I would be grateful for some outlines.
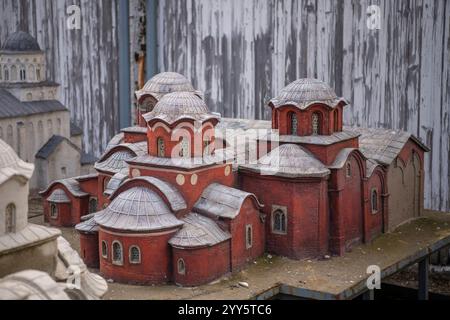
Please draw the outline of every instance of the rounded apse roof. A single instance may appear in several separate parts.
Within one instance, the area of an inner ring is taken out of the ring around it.
[[[30,179],[34,170],[34,164],[27,163],[20,159],[15,152],[7,143],[0,139],[0,184],[1,184],[13,176],[18,175],[24,177],[28,180]]]
[[[1,51],[12,52],[40,52],[41,50],[39,45],[37,41],[34,37],[27,33],[22,31],[18,31],[10,35],[4,43],[2,47],[1,46]]]
[[[103,212],[95,215],[95,222],[103,227],[124,231],[143,232],[149,232],[173,228],[181,226],[183,222],[178,220],[161,197],[154,191],[144,187],[139,186],[127,190],[119,194]]]
[[[177,92],[196,92],[196,91],[188,79],[184,76],[178,73],[172,72],[164,72],[156,75],[147,82],[141,90],[135,92],[138,100],[145,95],[149,94],[153,96],[158,100],[162,98],[166,94]]]
[[[322,103],[332,108],[336,107],[339,103],[344,102],[347,104],[346,100],[338,97],[333,89],[326,83],[317,79],[303,78],[305,79],[299,79],[291,83],[282,89],[277,97],[271,100],[271,102],[275,107],[279,107],[290,104],[294,105],[301,109],[305,109],[315,103]]]
[[[181,119],[186,118],[202,122],[211,119],[218,119],[217,115],[210,113],[205,101],[193,92],[175,92],[166,95],[158,102],[152,111],[144,115],[144,117],[147,122],[153,120],[160,120],[170,124],[174,123]]]

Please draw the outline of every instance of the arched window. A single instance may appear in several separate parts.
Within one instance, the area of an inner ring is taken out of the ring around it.
[[[287,230],[287,219],[286,215],[284,211],[277,209],[273,214],[273,220],[272,230],[274,233],[278,233],[285,234]]]
[[[48,135],[50,138],[53,134],[53,123],[51,119],[48,119],[47,122]]]
[[[38,136],[39,142],[38,140],[38,145],[42,145],[44,142],[44,131],[43,122],[40,120],[39,119],[38,126]]]
[[[10,77],[11,77],[11,81],[17,81],[17,68],[14,64],[11,68],[11,72]]]
[[[98,201],[97,198],[91,198],[89,201],[89,213],[93,213],[97,212]]]
[[[129,250],[129,260],[131,264],[137,264],[141,263],[141,253],[139,247],[135,246],[131,246]]]
[[[291,135],[298,135],[298,118],[296,113],[292,112],[291,112],[289,117],[290,125],[290,131]]]
[[[10,79],[10,75],[9,70],[6,66],[4,69],[4,79],[5,81],[9,81]]]
[[[6,140],[7,144],[9,144],[11,146],[15,145],[14,144],[13,133],[13,129],[12,125],[9,125],[7,128],[7,135]]]
[[[177,262],[177,268],[178,274],[183,275],[185,275],[186,271],[186,268],[185,263],[183,259],[179,259]]]
[[[334,111],[334,130],[335,132],[339,131],[339,112],[336,108]]]
[[[371,205],[372,213],[377,213],[378,211],[378,193],[376,189],[372,189],[371,196]]]
[[[253,242],[253,234],[252,225],[247,225],[246,228],[246,248],[248,249],[252,248]]]
[[[183,137],[181,142],[181,146],[179,154],[180,157],[184,157],[186,158],[190,157],[190,144],[188,138],[184,137]]]
[[[56,204],[51,204],[50,209],[50,217],[53,219],[57,219],[58,217],[58,209]]]
[[[25,81],[26,79],[26,70],[24,66],[21,66],[19,72],[19,77],[20,81]]]
[[[5,220],[5,232],[8,233],[15,233],[16,231],[16,207],[14,204],[10,204],[6,207]]]
[[[106,242],[106,241],[103,240],[101,246],[101,253],[103,258],[107,259],[108,257],[108,246]]]
[[[211,141],[210,137],[204,137],[204,148],[203,152],[205,155],[209,155],[211,152],[210,148],[211,142]]]
[[[351,164],[352,163],[348,162],[346,164],[346,177],[349,178],[352,176],[351,168]]]
[[[118,241],[114,241],[112,245],[112,260],[114,264],[121,265],[123,264],[123,255],[122,244]]]
[[[40,68],[37,68],[36,71],[36,79],[37,81],[41,81],[41,72]]]
[[[312,114],[312,134],[315,135],[320,135],[321,131],[321,127],[320,114],[316,112]]]
[[[157,141],[157,147],[158,153],[158,157],[165,157],[165,144],[163,138],[158,138]]]

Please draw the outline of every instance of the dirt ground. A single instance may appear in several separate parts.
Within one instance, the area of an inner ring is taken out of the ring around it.
[[[305,279],[306,273],[311,280],[311,274],[317,273],[329,261],[312,261],[294,262],[288,259],[266,255],[258,260],[246,270],[232,276],[227,276],[211,284],[197,288],[181,288],[173,285],[153,287],[151,286],[138,286],[119,284],[108,280],[109,290],[103,299],[110,300],[120,300],[124,299],[131,300],[164,299],[193,299],[198,298],[217,299],[221,298],[222,291],[227,291],[225,298],[230,297],[243,298],[250,297],[259,290],[258,285],[255,285],[258,279],[265,279],[258,274],[264,275],[269,270],[275,267],[284,273],[283,278],[287,276],[294,279]],[[413,288],[417,288],[417,266],[413,266],[405,270],[397,273],[389,278],[385,282],[392,284]],[[430,291],[442,294],[450,295],[450,272],[436,273],[430,271]],[[30,223],[44,224],[39,201],[33,200],[30,203]],[[73,248],[79,251],[79,237],[76,231],[72,228],[61,228],[62,234],[71,244]],[[238,282],[254,278],[251,289],[239,287]],[[361,254],[361,252],[352,252],[348,258],[344,258],[342,262],[337,261],[341,258],[332,258],[332,261],[336,259],[337,263],[349,263],[352,258],[350,256],[356,254]],[[294,264],[299,264],[303,265],[302,269],[298,269]],[[326,276],[332,277],[334,272],[330,271]],[[303,286],[307,286],[306,282],[300,281]],[[354,251],[361,251],[359,247]],[[98,270],[91,270],[97,273]],[[367,254],[363,250],[362,254]]]

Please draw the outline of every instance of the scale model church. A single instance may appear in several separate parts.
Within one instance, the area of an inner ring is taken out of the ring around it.
[[[220,115],[210,112],[202,96],[184,76],[174,73],[162,73],[151,79],[137,95],[139,106],[137,111],[138,125],[124,130],[111,140],[104,154],[95,166],[97,174],[55,181],[43,192],[46,221],[56,226],[75,226],[80,235],[81,255],[88,266],[98,268],[106,278],[125,283],[150,284],[175,283],[182,286],[195,286],[208,283],[228,273],[237,271],[267,252],[295,259],[318,258],[331,254],[341,255],[359,243],[366,243],[406,221],[420,216],[423,204],[423,172],[424,154],[428,149],[415,136],[402,132],[344,127],[342,122],[346,100],[338,97],[328,85],[315,79],[300,79],[288,85],[269,104],[272,111],[272,121],[254,121],[234,119],[221,119]],[[241,164],[236,162],[237,154],[226,137],[219,138],[225,130],[233,128],[248,129],[267,129],[267,134],[256,141],[258,162]]]

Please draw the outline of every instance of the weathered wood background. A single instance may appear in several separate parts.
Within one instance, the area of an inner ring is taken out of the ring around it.
[[[301,77],[316,77],[329,83],[352,103],[345,115],[347,124],[402,129],[417,135],[432,148],[426,162],[426,207],[441,210],[450,210],[449,148],[450,78],[450,1],[442,0],[362,0],[283,0],[160,0],[158,11],[158,58],[160,71],[178,71],[191,78],[196,87],[205,91],[210,108],[228,117],[269,118],[268,110],[263,104],[287,83]],[[61,0],[0,0],[0,40],[18,27],[28,28],[50,52],[49,63],[54,65],[49,72],[63,85],[64,102],[73,110],[75,119],[82,120],[86,132],[85,145],[98,153],[106,141],[117,129],[117,66],[116,1]],[[134,53],[140,50],[143,0],[130,0],[132,87],[136,78],[136,68],[133,63]],[[69,31],[65,29],[65,7],[72,4],[82,4],[82,31]],[[379,5],[381,10],[381,30],[370,30],[367,26],[367,7],[372,4]]]

